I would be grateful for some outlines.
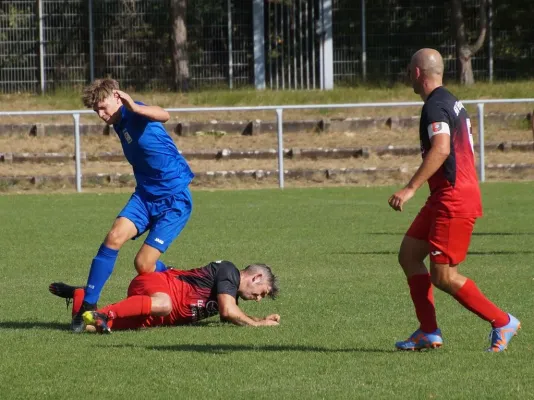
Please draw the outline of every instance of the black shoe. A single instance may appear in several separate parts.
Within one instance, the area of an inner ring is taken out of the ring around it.
[[[75,289],[81,289],[85,288],[82,286],[73,286],[66,284],[62,282],[54,282],[49,285],[49,290],[52,294],[62,298],[73,298],[74,294]]]
[[[99,333],[108,334],[112,332],[108,325],[108,321],[109,319],[107,315],[94,311],[86,311],[83,315],[83,319],[85,324],[94,326]]]
[[[66,300],[67,310],[71,303],[74,296],[74,291],[77,289],[84,289],[84,286],[73,286],[66,284],[62,282],[54,282],[49,285],[49,292],[53,294]]]
[[[96,304],[91,304],[84,301],[79,311],[73,318],[71,322],[71,331],[74,333],[82,333],[85,331],[86,325],[83,318],[83,314],[88,311],[93,311],[97,309]]]

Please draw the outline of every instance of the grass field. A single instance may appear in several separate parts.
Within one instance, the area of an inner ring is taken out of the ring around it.
[[[125,88],[134,99],[168,108],[193,107],[217,107],[301,104],[340,104],[351,103],[420,101],[420,97],[415,94],[410,86],[401,84],[390,86],[365,85],[350,87],[337,86],[333,91],[311,90],[267,90],[259,91],[251,89],[227,90],[218,89],[187,93],[159,92],[135,92],[134,88]],[[81,88],[60,90],[42,95],[23,93],[0,94],[0,101],[2,105],[2,111],[39,110],[63,110],[82,109]],[[447,86],[460,100],[482,99],[531,98],[534,91],[534,81],[517,81],[492,83],[478,82],[472,86],[462,86],[446,81]],[[410,116],[419,114],[419,107],[391,108],[381,107],[349,109],[285,110],[284,120],[294,120],[306,118],[333,118],[387,116]],[[274,121],[276,117],[274,111],[256,112],[228,112],[173,113],[170,121],[195,121],[224,120],[229,121],[261,119]],[[38,121],[72,123],[72,116],[0,117],[0,123],[15,123],[19,122],[34,123]],[[527,113],[532,111],[533,103],[518,103],[516,104],[489,104],[485,106],[485,112],[502,112]],[[89,116],[81,115],[81,123],[98,123],[98,118],[93,115]],[[477,110],[475,105],[466,105],[468,112],[475,116]]]
[[[386,201],[394,187],[194,192],[195,212],[185,231],[162,258],[166,263],[189,269],[217,259],[228,259],[240,266],[256,261],[269,263],[280,277],[282,292],[278,300],[242,305],[246,312],[258,316],[276,312],[282,316],[281,326],[273,328],[241,328],[219,324],[216,318],[197,326],[163,328],[134,332],[115,332],[111,335],[72,335],[68,330],[69,314],[63,302],[48,293],[47,284],[58,279],[75,284],[84,284],[90,262],[110,224],[127,199],[127,194],[12,195],[0,196],[0,215],[2,220],[0,279],[0,386],[2,399],[76,399],[93,398],[126,399],[354,399],[473,399],[534,398],[533,326],[533,270],[534,238],[532,202],[533,183],[483,184],[485,218],[478,221],[463,272],[475,280],[492,300],[521,319],[524,328],[505,354],[484,353],[490,327],[442,293],[436,293],[438,316],[446,346],[434,352],[400,353],[393,350],[393,343],[408,336],[417,325],[403,275],[395,257],[402,235],[425,198],[423,189],[402,214],[388,210]],[[114,273],[104,291],[100,304],[116,301],[124,295],[133,273],[132,259],[140,243],[131,242],[122,249]]]

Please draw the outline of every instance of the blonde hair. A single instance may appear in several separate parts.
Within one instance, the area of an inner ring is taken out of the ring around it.
[[[98,79],[94,81],[89,85],[84,88],[82,97],[82,101],[85,107],[89,108],[93,108],[98,103],[105,100],[105,99],[113,94],[113,90],[119,90],[119,85],[117,81],[113,79],[107,78],[102,79]]]

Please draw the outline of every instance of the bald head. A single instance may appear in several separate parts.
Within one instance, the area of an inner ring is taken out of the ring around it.
[[[436,88],[443,85],[442,84],[444,69],[443,59],[438,51],[428,48],[423,48],[414,53],[411,59],[409,68],[410,78],[414,92],[420,95],[425,102],[429,94]]]
[[[443,76],[444,67],[443,60],[441,54],[437,51],[433,49],[428,48],[424,48],[417,51],[412,57],[411,61],[412,67],[416,67],[422,70],[423,74],[427,75],[432,74],[436,75]]]

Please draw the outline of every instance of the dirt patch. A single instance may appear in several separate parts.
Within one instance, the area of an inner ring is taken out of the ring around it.
[[[284,169],[289,170],[360,168],[396,168],[406,172],[342,175],[327,178],[323,172],[304,177],[286,179],[286,186],[376,185],[404,183],[422,161],[419,155],[409,156],[378,155],[371,152],[369,158],[321,159],[298,158],[284,160]],[[334,133],[291,133],[284,136],[285,149],[298,148],[343,148],[372,147],[388,145],[401,146],[418,146],[418,134],[416,130],[369,129],[356,132]],[[226,135],[218,137],[208,135],[186,137],[172,136],[178,147],[183,151],[193,151],[218,149],[251,150],[276,149],[278,144],[276,134],[271,133],[254,136]],[[23,135],[0,136],[0,152],[24,153],[45,153],[60,152],[74,154],[74,138],[67,136],[52,136],[34,137]],[[235,160],[189,160],[192,169],[199,174],[209,171],[278,170],[277,159],[249,159]],[[13,177],[51,175],[71,176],[75,175],[75,162],[55,163],[0,163],[0,175]],[[277,174],[260,178],[218,177],[196,179],[192,186],[206,188],[245,188],[278,187]],[[81,143],[82,152],[93,154],[122,151],[118,137],[113,133],[108,136],[83,136]],[[532,131],[525,129],[499,127],[488,125],[485,132],[486,142],[525,141],[532,140]],[[15,185],[5,184],[0,185],[0,191],[4,192],[33,190],[60,191],[73,191],[72,179],[58,182],[31,182],[21,181]],[[87,161],[82,164],[82,174],[131,174],[131,167],[126,161],[116,162]],[[533,152],[516,152],[486,151],[486,164],[533,163]],[[530,169],[520,170],[486,170],[487,180],[534,179],[534,171]],[[103,185],[106,191],[131,191],[133,184],[132,180],[110,182]],[[103,190],[98,183],[84,182],[84,189]],[[477,132],[474,128],[475,142]]]
[[[316,134],[312,133],[293,133],[284,135],[284,148],[305,148],[318,147],[339,148],[388,145],[418,145],[418,132],[414,130],[405,130],[374,129],[354,132]],[[185,137],[173,136],[173,140],[181,151],[222,149],[226,148],[236,150],[277,148],[278,142],[276,134],[270,133],[256,136],[228,135],[217,137],[208,135]],[[33,137],[26,135],[0,136],[0,152],[28,152],[32,153],[45,152],[74,152],[74,137],[54,136]],[[108,136],[81,136],[81,150],[90,154],[107,151],[122,151],[120,143],[117,137],[114,133]],[[516,141],[525,141],[532,140],[533,136],[530,130],[488,126],[485,130],[485,142]],[[476,141],[478,133],[475,127],[472,131]]]
[[[284,169],[313,169],[366,168],[414,168],[421,164],[421,157],[417,155],[411,156],[378,155],[372,154],[367,158],[325,159],[284,159]],[[276,159],[261,159],[217,160],[190,160],[189,164],[194,172],[220,171],[261,170],[278,170],[278,163]],[[41,163],[37,164],[33,163],[0,164],[0,176],[71,175],[75,174],[75,161],[68,163],[46,164]],[[82,164],[82,174],[114,173],[127,174],[132,172],[131,166],[126,162],[86,162]],[[497,164],[530,163],[534,161],[532,153],[521,152],[505,153],[495,151],[486,153],[486,164]]]

